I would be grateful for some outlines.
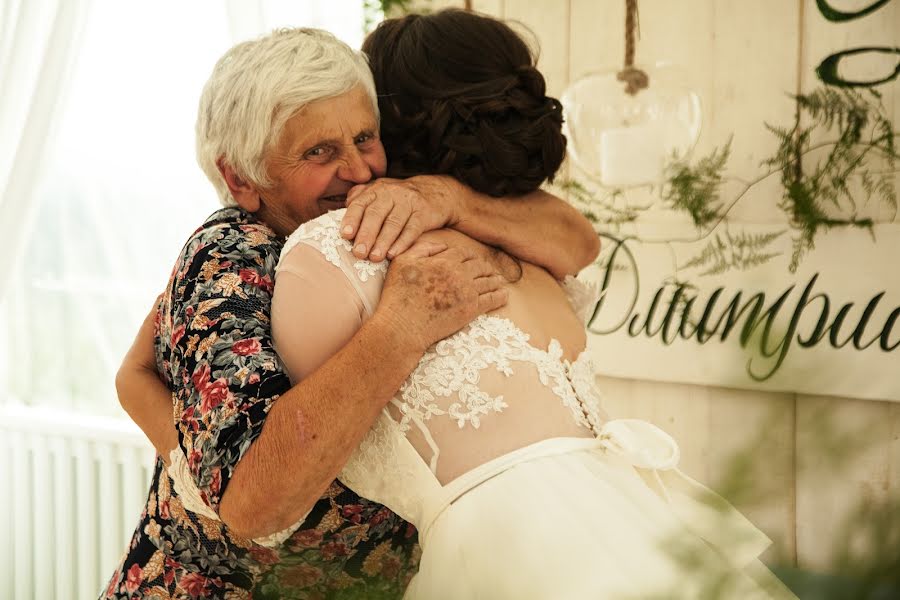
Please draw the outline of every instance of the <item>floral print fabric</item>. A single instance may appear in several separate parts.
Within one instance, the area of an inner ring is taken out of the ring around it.
[[[236,466],[261,431],[266,415],[278,397],[291,387],[273,347],[269,320],[274,270],[284,242],[267,227],[236,207],[217,211],[188,240],[173,271],[157,320],[157,359],[160,372],[173,392],[174,412],[181,447],[203,501],[216,511]],[[399,598],[417,564],[416,530],[385,507],[362,498],[335,481],[311,511],[303,525],[277,549],[265,548],[231,534],[221,522],[185,509],[162,463],[158,458],[146,504],[128,549],[100,598],[293,598],[300,599]]]

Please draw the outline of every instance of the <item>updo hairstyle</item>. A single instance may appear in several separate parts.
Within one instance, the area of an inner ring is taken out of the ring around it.
[[[535,67],[535,58],[526,43],[507,24],[495,19],[454,8],[427,15],[412,15],[384,21],[366,39],[361,50],[368,55],[378,93],[382,139],[389,161],[388,176],[402,178],[422,174],[447,174],[481,192],[497,197],[523,194],[537,189],[546,179],[552,180],[565,155],[566,140],[561,131],[562,111],[559,101],[546,95],[545,79]]]

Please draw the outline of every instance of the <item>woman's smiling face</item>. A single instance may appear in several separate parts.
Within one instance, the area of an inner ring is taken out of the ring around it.
[[[273,183],[270,187],[260,189],[260,209],[257,215],[279,235],[286,236],[300,225],[329,211],[344,207],[347,192],[355,185],[383,176],[386,170],[386,156],[379,138],[378,121],[373,108],[371,99],[362,86],[358,86],[342,95],[312,102],[299,111],[288,120],[278,142],[268,154],[265,161],[268,174]]]

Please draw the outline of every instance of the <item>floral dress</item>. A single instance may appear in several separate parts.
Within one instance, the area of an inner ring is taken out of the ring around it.
[[[146,504],[128,549],[100,598],[261,598],[334,599],[399,597],[417,567],[416,529],[382,505],[363,499],[335,480],[305,519],[302,526],[277,547],[271,549],[234,535],[214,515],[238,462],[259,434],[269,409],[291,385],[273,348],[270,326],[270,312],[274,270],[284,242],[273,231],[239,208],[217,210],[188,240],[173,271],[157,319],[157,361],[160,372],[173,392],[174,417],[179,433],[179,445],[204,510],[191,510],[192,504],[179,493],[163,462],[158,458]]]

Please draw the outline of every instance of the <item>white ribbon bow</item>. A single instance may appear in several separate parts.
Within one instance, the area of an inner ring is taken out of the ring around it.
[[[680,459],[680,450],[674,439],[667,433],[649,422],[636,419],[616,419],[604,424],[598,436],[604,448],[627,459],[636,467],[655,470],[668,470],[676,467]]]

